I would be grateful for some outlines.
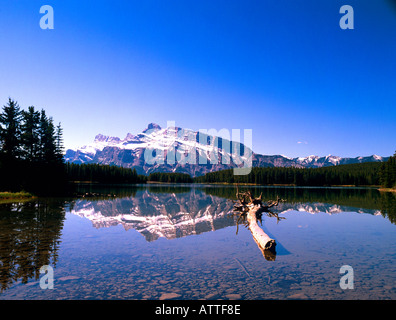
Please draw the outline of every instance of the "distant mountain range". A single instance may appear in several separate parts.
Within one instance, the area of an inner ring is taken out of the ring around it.
[[[139,174],[149,174],[153,172],[172,172],[187,173],[194,177],[210,172],[239,167],[250,162],[252,167],[285,167],[314,168],[344,164],[348,164],[368,162],[380,162],[385,161],[389,158],[376,155],[352,158],[344,158],[330,155],[326,156],[314,156],[291,158],[281,155],[263,155],[255,153],[243,144],[191,130],[174,127],[162,128],[154,123],[150,123],[144,131],[136,135],[128,133],[124,139],[97,134],[93,143],[76,149],[67,149],[65,156],[65,160],[72,163],[85,164],[93,163],[97,164],[114,165],[129,168],[135,168]]]

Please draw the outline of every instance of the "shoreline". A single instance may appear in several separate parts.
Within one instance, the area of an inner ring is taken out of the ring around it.
[[[20,192],[0,192],[0,200],[19,199],[31,199],[36,197],[30,193],[22,191]]]
[[[396,189],[394,188],[379,188],[378,191],[383,192],[396,192]]]
[[[385,188],[373,185],[366,186],[342,185],[315,186],[299,186],[292,184],[270,184],[266,185],[250,183],[228,183],[222,182],[200,183],[186,183],[164,182],[148,181],[144,185],[148,186],[156,184],[163,185],[198,185],[229,186],[252,186],[275,187],[291,187],[312,188],[316,187],[325,188],[335,188],[340,187],[351,188],[372,188],[377,190],[380,192],[387,192],[396,193],[396,188]],[[0,202],[3,202],[11,200],[28,200],[37,198],[38,197],[28,192],[20,191],[22,192],[0,192]],[[99,185],[101,183],[93,183]],[[87,184],[86,182],[81,184]]]
[[[382,192],[396,192],[396,189],[388,188],[383,188],[377,185],[330,185],[311,185],[305,186],[307,185],[283,184],[266,184],[244,183],[239,183],[217,182],[199,182],[187,183],[165,182],[147,181],[147,185],[154,184],[175,185],[177,184],[186,185],[198,185],[229,186],[247,186],[270,187],[285,187],[308,188],[370,188],[375,189]]]
[[[24,202],[32,200],[36,198],[38,198],[37,197],[27,192],[0,192],[0,204],[4,204],[18,202]]]

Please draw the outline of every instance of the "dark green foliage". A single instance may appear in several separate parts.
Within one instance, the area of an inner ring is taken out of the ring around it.
[[[28,161],[35,161],[38,156],[38,151],[40,140],[39,133],[39,129],[40,113],[35,110],[33,106],[29,106],[28,111],[22,111],[22,123],[21,127],[22,131],[21,138],[22,158]]]
[[[64,193],[67,183],[64,163],[62,151],[62,131],[60,127],[55,129],[52,118],[48,118],[44,110],[40,112],[35,110],[34,106],[30,106],[27,111],[21,110],[17,103],[10,98],[8,104],[4,106],[0,116],[0,190],[9,191],[17,191],[24,190],[39,195],[43,194],[47,195],[59,193]]]
[[[135,168],[133,169],[124,168],[116,166],[93,164],[80,164],[66,163],[66,171],[67,177],[69,181],[92,182],[105,183],[116,184],[123,183],[127,184],[144,183],[146,182],[146,176],[138,175]]]
[[[55,137],[55,154],[58,162],[59,161],[64,161],[63,155],[64,151],[63,140],[63,127],[62,129],[61,124],[60,122],[56,128]]]
[[[395,154],[388,159],[388,161],[382,164],[380,170],[380,181],[382,186],[386,188],[396,188],[396,151]]]
[[[4,158],[8,158],[9,161],[20,157],[21,149],[21,144],[20,146],[21,138],[21,124],[22,114],[18,103],[9,98],[8,104],[3,107],[3,111],[0,115],[0,142],[1,152]]]
[[[250,174],[242,176],[235,176],[232,169],[209,173],[203,176],[194,178],[194,182],[201,183],[214,183],[218,182],[229,183],[247,183],[263,185],[283,184],[301,186],[316,186],[347,185],[359,186],[368,185],[379,185],[379,171],[382,163],[367,162],[369,163],[354,164],[317,168],[297,168],[291,167],[253,168]]]
[[[148,181],[162,182],[169,183],[192,183],[193,181],[192,177],[188,174],[180,173],[170,173],[154,172],[156,173],[151,173],[148,178]]]

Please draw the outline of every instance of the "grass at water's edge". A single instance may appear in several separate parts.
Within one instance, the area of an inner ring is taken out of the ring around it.
[[[381,191],[379,192],[396,192],[396,188],[381,188],[377,190]]]
[[[20,192],[0,192],[0,200],[19,199],[28,199],[36,197],[32,194],[27,192],[22,191]]]

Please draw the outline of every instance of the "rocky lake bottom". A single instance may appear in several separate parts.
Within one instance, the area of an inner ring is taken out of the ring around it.
[[[289,210],[282,212],[283,221],[265,216],[262,227],[277,242],[276,257],[265,258],[254,241],[248,228],[239,224],[238,235],[235,219],[230,212],[211,211],[187,219],[185,215],[172,216],[173,224],[166,224],[157,217],[157,225],[147,223],[141,218],[133,222],[131,216],[123,216],[123,223],[116,223],[104,214],[104,207],[114,206],[113,202],[103,203],[102,211],[92,211],[89,206],[90,202],[86,201],[79,207],[68,208],[56,242],[56,250],[49,253],[54,279],[54,289],[44,289],[40,288],[41,273],[28,277],[12,277],[5,279],[10,263],[16,268],[17,263],[4,253],[0,267],[3,285],[8,280],[7,286],[0,294],[0,300],[151,300],[283,300],[287,299],[318,300],[396,300],[396,227],[383,215],[344,211],[336,213]],[[342,289],[340,268],[345,265],[353,268],[353,289]],[[31,258],[35,253],[29,253],[30,247],[22,241],[18,244],[20,252]],[[180,230],[171,229],[177,224],[184,227]],[[0,232],[0,240],[10,235]],[[111,225],[106,225],[104,218]]]

